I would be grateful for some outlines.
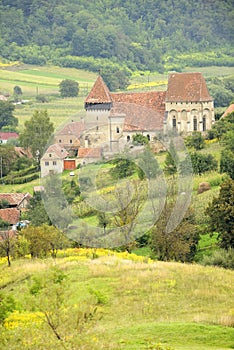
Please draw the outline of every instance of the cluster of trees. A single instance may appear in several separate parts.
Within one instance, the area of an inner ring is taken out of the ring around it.
[[[2,0],[0,7],[0,49],[3,57],[14,60],[20,60],[32,64],[41,64],[69,56],[83,56],[104,59],[109,59],[113,62],[125,63],[130,69],[138,69],[163,70],[164,60],[164,55],[175,57],[177,53],[211,50],[221,52],[221,47],[226,49],[226,63],[230,63],[231,57],[231,44],[233,40],[232,21],[232,3],[227,0],[221,2],[217,0],[209,2],[198,0],[195,5],[193,0],[169,0],[167,3],[149,0],[145,1],[139,0],[135,2],[119,0],[118,1],[110,0],[88,2],[84,0],[64,0],[62,3],[58,0],[46,2],[19,0],[13,2],[9,0]],[[217,54],[216,61],[223,58]],[[204,61],[204,55],[199,59]]]

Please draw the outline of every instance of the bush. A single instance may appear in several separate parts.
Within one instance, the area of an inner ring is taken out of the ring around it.
[[[224,250],[226,249],[221,249],[213,252],[211,256],[205,256],[203,259],[202,264],[204,265],[208,265],[217,266],[229,269],[234,269],[234,249]]]
[[[204,148],[205,146],[205,140],[201,133],[202,132],[194,131],[191,135],[186,138],[185,142],[187,146],[195,149],[196,150],[200,150]]]

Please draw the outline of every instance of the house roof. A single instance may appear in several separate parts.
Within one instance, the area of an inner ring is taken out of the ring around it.
[[[78,157],[81,158],[101,158],[101,148],[79,148],[78,151]]]
[[[19,136],[19,134],[15,132],[0,132],[0,139],[4,140],[8,140],[12,138],[18,138]]]
[[[222,116],[222,118],[227,116],[229,114],[233,112],[234,110],[234,104],[231,104],[226,110]]]
[[[5,200],[12,206],[14,205],[16,206],[20,205],[22,201],[26,198],[26,199],[30,199],[32,197],[31,194],[27,193],[0,193],[0,201]]]
[[[65,125],[61,130],[56,133],[56,136],[63,135],[74,135],[78,138],[79,138],[85,129],[85,126],[83,121],[81,121],[75,122],[73,121],[68,124]]]
[[[163,128],[163,123],[165,111],[165,96],[166,92],[155,91],[151,92],[127,93],[121,93],[111,94],[114,103],[111,111],[111,115],[125,114],[124,131],[154,130],[158,130]]]
[[[5,221],[12,225],[14,225],[19,221],[20,217],[20,210],[19,210],[16,208],[7,208],[5,209],[0,209],[0,218]]]
[[[107,103],[111,103],[112,101],[110,92],[108,88],[100,75],[99,75],[90,92],[85,101],[85,104]]]
[[[193,102],[200,101],[213,101],[213,99],[210,95],[207,88],[206,83],[201,73],[173,73],[169,75],[167,92],[166,93],[166,102],[176,102],[181,101],[181,102],[185,101],[185,102],[189,101]]]
[[[14,147],[15,152],[17,152],[17,154],[21,157],[26,157],[32,159],[33,157],[30,150],[29,149],[29,148],[26,149],[22,147]]]
[[[46,159],[63,159],[67,157],[68,153],[65,148],[62,147],[58,144],[52,144],[54,145],[50,145],[46,151],[41,159],[43,160]]]

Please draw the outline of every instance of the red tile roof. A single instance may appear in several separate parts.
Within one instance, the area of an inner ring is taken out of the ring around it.
[[[5,200],[12,206],[16,206],[20,205],[20,204],[25,198],[30,199],[32,196],[28,193],[0,193],[0,201]]]
[[[67,157],[68,153],[65,148],[62,147],[58,144],[53,144],[52,146],[51,144],[43,156],[42,159],[49,159],[48,154],[50,154],[53,156],[49,158],[52,159],[63,159]]]
[[[63,135],[75,135],[76,137],[80,137],[82,133],[85,129],[85,126],[83,121],[78,121],[80,122],[72,122],[64,126],[61,130],[56,133],[56,136]]]
[[[229,114],[233,112],[234,110],[234,104],[231,104],[226,110],[222,116],[222,118],[227,116]]]
[[[83,158],[101,158],[101,148],[79,148],[78,151],[78,157]]]
[[[14,225],[19,221],[20,217],[20,211],[16,208],[7,208],[5,209],[0,209],[0,218],[6,222],[7,222],[12,225]]]
[[[21,157],[26,157],[32,159],[33,157],[30,150],[29,149],[29,148],[26,149],[22,147],[14,147],[15,152],[17,152],[17,154]]]
[[[205,81],[201,73],[172,73],[169,77],[168,82],[168,86],[166,96],[166,102],[181,102],[185,101],[185,102],[189,101],[193,102],[200,101],[212,101],[213,99],[209,94]]]
[[[8,140],[12,138],[18,138],[19,136],[19,134],[15,132],[0,132],[0,139],[4,140]]]
[[[116,114],[125,114],[126,116],[124,126],[124,131],[154,130],[158,130],[163,128],[163,123],[165,111],[165,96],[166,92],[155,91],[151,92],[127,93],[112,93],[113,107],[111,113],[112,116]]]
[[[85,103],[89,104],[104,103],[110,103],[112,102],[110,92],[108,88],[100,75],[99,75],[90,92],[85,101]]]

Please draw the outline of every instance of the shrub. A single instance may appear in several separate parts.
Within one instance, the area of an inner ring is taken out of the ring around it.
[[[217,266],[229,269],[234,269],[234,249],[224,250],[226,249],[221,249],[213,252],[211,256],[205,256],[203,259],[202,264],[204,265],[208,265]]]

